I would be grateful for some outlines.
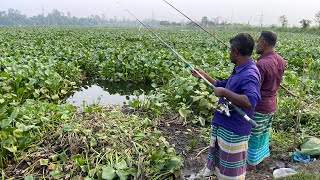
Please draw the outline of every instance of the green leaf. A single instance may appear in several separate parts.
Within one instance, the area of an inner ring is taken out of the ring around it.
[[[22,87],[17,90],[17,94],[22,94],[25,90],[26,89]]]
[[[191,91],[193,88],[193,86],[189,86],[185,89],[188,91]]]
[[[80,166],[80,167],[83,172],[84,172],[88,173],[89,172],[89,168],[88,165],[84,165]]]
[[[129,106],[133,108],[137,108],[139,105],[139,101],[132,101],[134,102],[130,101],[129,102]]]
[[[201,126],[205,126],[205,124],[206,120],[202,117],[199,117],[199,121]]]
[[[181,167],[183,163],[183,159],[181,157],[177,156],[172,156],[174,157],[171,157],[168,163],[166,163],[167,168],[171,170],[172,169],[177,169]]]
[[[164,158],[165,154],[166,153],[160,150],[159,150],[155,152],[154,152],[151,157],[151,161],[156,161],[156,160]]]
[[[194,96],[193,98],[193,102],[197,101],[205,97],[201,96]]]
[[[120,180],[127,180],[128,178],[129,173],[121,170],[117,170],[119,171],[116,171],[116,173],[119,177]]]
[[[69,119],[68,115],[64,114],[61,116],[61,119],[65,120]]]
[[[18,122],[16,122],[16,127],[21,130],[24,131],[29,131],[31,129],[35,128],[35,125],[30,125],[26,126],[25,124]],[[26,119],[26,116],[25,117]]]
[[[66,162],[68,158],[67,157],[67,156],[64,151],[63,153],[59,154],[59,157],[62,162]]]
[[[47,166],[49,161],[49,159],[40,159],[40,165],[45,166]]]
[[[54,179],[59,179],[63,176],[62,172],[61,172],[58,170],[54,170],[49,173]]]
[[[9,119],[13,120],[14,119],[18,116],[19,112],[19,108],[15,108],[13,112],[11,114],[9,118]]]
[[[126,162],[127,161],[124,160],[120,161],[120,162],[116,164],[116,168],[119,170],[122,170],[128,167]]]
[[[24,180],[34,180],[34,177],[31,175],[24,177]]]
[[[0,119],[2,115],[3,116],[7,117],[7,106],[6,105],[0,108]]]
[[[70,132],[74,130],[73,126],[70,125],[70,124],[66,124],[63,126],[63,130],[67,132]]]
[[[180,115],[185,118],[191,113],[191,111],[183,108],[180,108],[179,111]]]
[[[19,129],[15,129],[13,132],[13,134],[16,138],[20,138],[23,137],[23,130]]]
[[[200,93],[202,94],[201,95],[205,96],[209,95],[209,92],[208,91],[204,91]]]
[[[12,121],[12,119],[3,119],[2,122],[1,128],[4,128],[8,126]]]
[[[15,153],[17,152],[17,147],[15,146],[11,146],[13,147],[6,147],[4,148],[13,153]]]
[[[30,85],[34,85],[37,81],[36,79],[31,78],[29,82]]]
[[[196,146],[197,142],[197,140],[196,139],[192,139],[188,142],[188,146],[192,148],[194,148]]]
[[[58,159],[59,155],[57,154],[53,154],[55,155],[51,155],[50,158],[52,161],[52,162],[56,162]]]
[[[67,91],[63,90],[61,90],[62,95],[63,94],[67,94]]]
[[[78,154],[76,156],[75,154],[72,158],[75,162],[76,164],[82,166],[80,165],[84,165],[85,162],[84,161],[82,157],[82,155]]]
[[[91,147],[95,147],[97,144],[97,142],[95,138],[91,137],[90,144]]]
[[[0,104],[1,104],[5,102],[5,99],[0,99]]]
[[[184,93],[184,89],[183,88],[179,88],[177,91],[178,94],[181,95]]]
[[[59,98],[58,94],[56,94],[52,96],[53,101],[54,100],[58,100]]]
[[[9,104],[13,106],[17,106],[21,103],[19,102],[10,102]]]
[[[102,169],[102,179],[109,180],[111,180],[115,178],[116,176],[115,170],[111,167],[106,167],[105,165]]]
[[[89,177],[94,177],[95,173],[96,173],[96,169],[93,169],[89,170],[89,174],[88,172]]]
[[[141,132],[142,133],[135,134],[135,140],[139,140],[143,139],[146,135],[145,134]]]

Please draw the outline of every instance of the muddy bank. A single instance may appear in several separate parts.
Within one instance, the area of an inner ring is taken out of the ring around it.
[[[208,137],[210,129],[208,124],[205,128],[190,124],[184,125],[184,120],[177,115],[171,115],[173,116],[163,117],[159,118],[159,123],[158,127],[166,138],[169,143],[172,144],[176,151],[176,154],[184,158],[184,165],[181,171],[181,175],[180,179],[186,179],[193,174],[197,174],[204,166],[206,162],[207,158],[208,149],[206,148],[209,144],[208,141]],[[291,158],[288,152],[282,152],[274,155],[273,152],[270,157],[266,159],[266,160],[257,171],[248,171],[246,177],[247,180],[266,180],[273,179],[273,170],[276,166],[277,163],[287,163],[298,168],[296,171],[305,171],[311,174],[320,174],[320,160],[308,163],[292,163]],[[270,147],[272,151],[273,147]]]

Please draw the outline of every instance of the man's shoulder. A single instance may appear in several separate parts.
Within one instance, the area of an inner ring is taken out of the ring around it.
[[[284,63],[286,63],[285,59],[280,55],[277,53],[276,52],[276,57],[278,60],[279,62],[279,60]]]
[[[285,63],[285,61],[283,57],[276,53],[272,54],[271,54],[267,56],[261,57],[261,59],[259,59],[256,63],[257,66],[260,67],[266,67],[273,66],[279,63],[279,62],[281,63]]]
[[[250,78],[255,77],[259,78],[260,77],[260,73],[258,68],[256,64],[250,64],[252,65],[248,66],[245,72],[246,73],[246,77]]]

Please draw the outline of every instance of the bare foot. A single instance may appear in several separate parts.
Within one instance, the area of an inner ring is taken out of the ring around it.
[[[264,159],[264,160],[257,165],[256,166],[257,171],[258,170],[262,170],[270,168],[267,166],[269,166],[267,162],[267,159]]]
[[[256,166],[254,166],[247,164],[247,171],[257,171]]]

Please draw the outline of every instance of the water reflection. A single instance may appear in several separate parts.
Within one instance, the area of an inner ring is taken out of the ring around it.
[[[79,106],[84,103],[88,105],[93,104],[98,104],[103,106],[106,105],[121,105],[124,103],[128,103],[128,99],[134,97],[134,91],[139,90],[142,92],[149,92],[152,88],[150,82],[142,83],[120,82],[109,82],[101,80],[86,80],[79,91],[75,93],[66,100],[71,103],[75,106]],[[141,99],[144,96],[140,96]]]

